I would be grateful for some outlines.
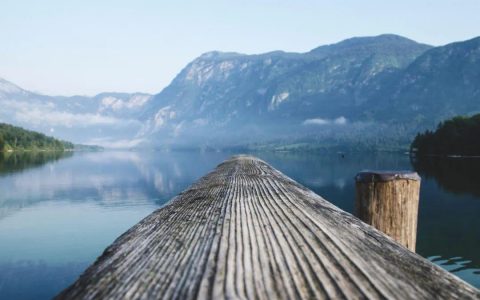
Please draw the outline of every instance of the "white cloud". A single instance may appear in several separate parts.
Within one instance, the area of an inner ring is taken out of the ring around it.
[[[53,110],[51,105],[47,104],[38,104],[13,101],[2,101],[2,112],[12,113],[17,121],[23,122],[27,124],[49,126],[54,127],[58,126],[71,127],[86,127],[94,125],[121,125],[128,124],[138,121],[130,120],[125,120],[112,117],[106,116],[100,114],[84,113],[77,114],[63,111]]]
[[[307,119],[302,123],[305,125],[325,125],[331,123],[328,120],[320,118],[316,118],[312,119]]]
[[[303,123],[303,125],[344,125],[347,123],[347,119],[343,116],[340,116],[340,117],[333,119],[334,120],[320,118],[306,119]]]
[[[347,119],[345,117],[341,116],[342,117],[339,117],[334,120],[334,124],[341,125],[343,125],[347,123]]]
[[[97,114],[74,114],[65,112],[53,111],[48,112],[43,110],[38,109],[34,109],[29,111],[22,111],[16,112],[16,118],[20,121],[33,124],[40,125],[62,126],[69,127],[77,126],[82,127],[96,125],[112,125],[116,124],[120,122],[120,120],[115,118],[104,116]]]
[[[133,139],[117,140],[113,140],[109,138],[98,138],[90,140],[84,144],[92,145],[96,145],[101,146],[106,148],[121,149],[131,148],[136,146],[145,141],[144,139]]]

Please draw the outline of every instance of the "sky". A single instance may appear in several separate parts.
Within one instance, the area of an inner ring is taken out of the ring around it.
[[[370,36],[385,33],[395,33],[427,44],[440,45],[480,36],[480,0],[406,0],[398,1],[372,0],[315,0],[293,0],[289,1],[263,0],[228,1],[224,0],[183,1],[141,0],[132,1],[114,0],[42,0],[0,0],[0,77],[10,81],[28,90],[50,95],[93,95],[105,91],[158,93],[173,80],[185,65],[201,54],[212,50],[231,51],[250,54],[281,50],[295,52],[304,52],[321,45],[334,43],[353,36]]]

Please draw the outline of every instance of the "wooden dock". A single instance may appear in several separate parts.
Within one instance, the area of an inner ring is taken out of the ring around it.
[[[58,295],[58,299],[319,299],[480,299],[480,291],[395,242],[384,234],[338,208],[260,160],[249,156],[238,156],[226,161],[169,202],[166,206],[154,212],[117,239],[75,283]]]

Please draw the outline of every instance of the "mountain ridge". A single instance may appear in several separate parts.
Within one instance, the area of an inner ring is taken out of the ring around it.
[[[214,124],[210,121],[208,126],[214,126],[215,130],[222,131],[221,124],[230,122],[237,127],[242,120],[235,122],[235,115],[241,114],[242,118],[267,126],[260,118],[252,119],[252,115],[264,116],[268,114],[269,121],[300,124],[308,118],[325,118],[336,119],[349,113],[344,110],[349,106],[364,102],[359,92],[363,87],[364,83],[374,79],[381,73],[404,67],[422,53],[432,47],[397,36],[384,35],[377,37],[359,38],[317,48],[305,53],[268,52],[272,54],[243,55],[239,54],[222,56],[217,51],[210,55],[202,55],[190,63],[175,77],[170,85],[154,97],[150,111],[168,110],[168,116],[161,118],[159,124],[153,131],[160,131],[164,141],[178,136],[180,131],[192,124],[198,124],[198,120],[213,119]],[[399,54],[395,46],[393,52],[386,47],[372,51],[368,49],[377,39],[391,41],[396,45],[411,44],[411,51],[402,51],[402,59],[397,59]],[[331,106],[328,101],[331,100],[343,103],[341,107]],[[355,42],[355,49],[344,45]],[[322,55],[311,52],[322,48]],[[196,135],[203,135],[195,127]],[[214,106],[219,101],[223,101],[221,106]],[[158,115],[150,119],[153,124]],[[168,129],[168,121],[173,123]],[[176,133],[169,136],[168,131]],[[229,133],[225,132],[222,139]],[[244,101],[246,107],[241,107]],[[180,118],[184,120],[174,122]]]
[[[424,44],[397,35],[385,34],[372,37],[358,37],[318,47],[303,53],[276,51],[258,54],[213,51],[204,53],[186,65],[164,89],[157,95],[102,93],[94,97],[78,97],[74,100],[92,103],[79,110],[104,126],[100,130],[110,131],[109,126],[115,123],[121,133],[110,139],[125,140],[127,144],[145,147],[218,147],[276,142],[280,143],[309,142],[332,145],[353,144],[365,144],[372,148],[390,145],[397,147],[409,144],[414,135],[455,114],[467,114],[480,109],[480,65],[480,37],[437,47]],[[98,133],[96,137],[97,141],[107,135]]]
[[[137,118],[144,104],[151,99],[152,95],[145,93],[123,93],[107,92],[98,94],[92,97],[84,96],[50,96],[27,91],[4,79],[0,79],[0,121],[40,132],[49,135],[55,134],[59,138],[66,140],[71,140],[78,144],[110,146],[124,140],[126,145],[132,145],[131,141],[142,127],[142,122]]]

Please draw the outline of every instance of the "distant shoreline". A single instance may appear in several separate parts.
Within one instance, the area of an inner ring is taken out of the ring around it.
[[[0,151],[0,153],[19,153],[28,152],[32,153],[41,152],[92,152],[105,151],[103,150],[105,149],[102,148],[98,149],[10,149],[2,151]]]
[[[418,155],[413,152],[410,154],[416,157],[428,157],[447,158],[473,158],[475,159],[480,158],[480,155],[465,155],[447,154],[449,155],[443,154],[432,154]]]

